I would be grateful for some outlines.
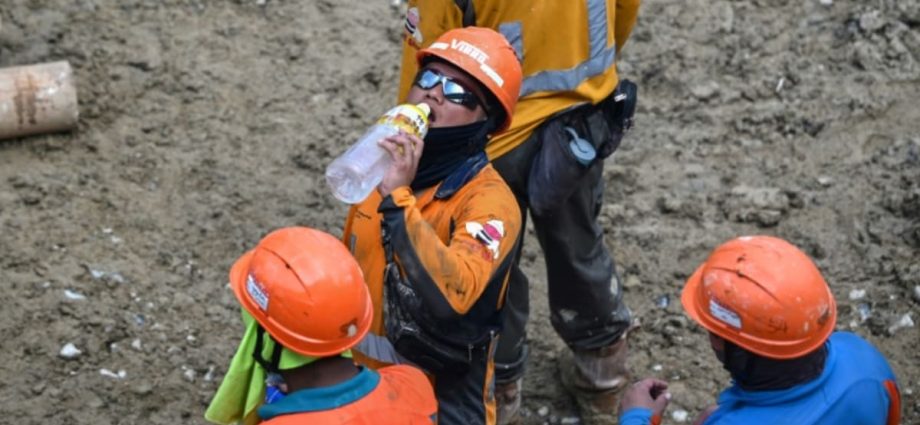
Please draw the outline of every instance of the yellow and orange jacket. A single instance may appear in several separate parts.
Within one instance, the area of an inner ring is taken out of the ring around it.
[[[495,29],[506,37],[521,60],[524,79],[510,129],[490,140],[486,150],[491,159],[497,158],[523,143],[539,125],[551,116],[587,102],[596,104],[612,93],[619,82],[614,61],[627,40],[637,19],[639,0],[469,0],[475,13],[475,25]],[[405,99],[417,70],[415,52],[431,44],[436,38],[448,30],[462,27],[464,14],[453,0],[409,0],[405,31],[399,99]]]
[[[360,265],[370,290],[374,311],[371,333],[385,336],[385,325],[383,316],[385,259],[381,229],[386,228],[396,262],[405,278],[418,293],[432,316],[447,323],[453,320],[468,320],[472,310],[498,312],[502,306],[509,267],[520,229],[521,215],[514,196],[506,184],[482,154],[477,161],[473,159],[437,186],[423,190],[415,197],[408,187],[398,188],[384,199],[375,191],[363,202],[352,207],[347,218],[343,238]],[[382,364],[357,353],[355,359],[375,368]]]

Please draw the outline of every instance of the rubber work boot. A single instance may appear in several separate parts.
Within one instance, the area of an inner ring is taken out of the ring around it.
[[[497,410],[497,425],[518,425],[522,423],[520,415],[520,410],[522,398],[522,378],[518,378],[508,382],[498,383],[497,381],[495,385],[495,390]]]
[[[616,425],[618,421],[618,410],[620,398],[630,381],[630,377],[626,368],[627,350],[627,332],[615,344],[595,350],[573,352],[567,349],[560,360],[560,376],[563,386],[576,401],[583,423],[587,425]]]

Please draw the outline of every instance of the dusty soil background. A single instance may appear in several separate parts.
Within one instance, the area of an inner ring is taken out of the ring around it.
[[[394,99],[402,12],[385,1],[70,1],[14,0],[0,4],[0,67],[69,59],[77,77],[81,118],[76,132],[0,142],[0,411],[4,422],[54,424],[153,424],[198,423],[229,362],[241,330],[237,307],[225,281],[231,262],[272,228],[300,223],[340,233],[345,207],[328,194],[321,177],[325,164],[338,154]],[[743,0],[729,2],[645,0],[637,29],[620,59],[622,74],[642,85],[637,129],[607,165],[607,203],[600,214],[626,285],[626,299],[644,326],[634,337],[631,364],[636,374],[669,379],[674,397],[665,422],[681,423],[712,401],[728,379],[711,354],[703,333],[682,314],[678,295],[684,280],[715,245],[735,235],[760,233],[784,236],[809,251],[826,275],[840,304],[839,327],[865,336],[884,352],[898,375],[904,396],[904,424],[920,424],[920,330],[912,324],[920,319],[920,18],[917,1]],[[525,383],[526,423],[578,423],[571,401],[559,389],[555,360],[564,346],[549,326],[540,251],[531,237],[523,260],[534,277],[531,357]],[[61,349],[70,342],[81,352],[73,359],[61,358]]]

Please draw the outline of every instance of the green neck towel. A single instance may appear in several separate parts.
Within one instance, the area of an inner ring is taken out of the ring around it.
[[[205,414],[205,420],[222,425],[253,425],[258,423],[257,408],[263,404],[266,386],[266,371],[256,363],[252,355],[255,349],[258,323],[243,309],[242,316],[245,327],[245,333],[228,370],[219,388]],[[283,348],[279,367],[283,370],[300,367],[313,362],[318,358],[301,355]],[[270,358],[275,342],[268,337],[263,343],[263,358]],[[350,352],[345,352],[344,357],[350,357]]]

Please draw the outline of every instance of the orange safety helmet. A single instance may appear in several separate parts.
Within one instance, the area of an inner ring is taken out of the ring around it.
[[[257,246],[236,261],[230,272],[231,285],[239,302],[276,341],[286,348],[305,356],[322,357],[336,355],[356,345],[369,330],[372,319],[372,303],[361,269],[346,247],[337,239],[327,233],[304,227],[289,227],[273,231],[262,239]]]
[[[766,236],[754,236],[734,239],[718,246],[688,280],[682,292],[681,301],[688,315],[707,330],[751,352],[773,359],[792,359],[809,353],[821,346],[834,329],[836,321],[836,304],[830,289],[815,265],[805,253],[782,239]]]
[[[445,61],[468,73],[487,89],[500,102],[505,114],[505,119],[495,132],[505,131],[511,124],[514,109],[517,102],[523,77],[520,63],[512,47],[501,34],[489,28],[466,27],[447,31],[428,47],[417,52],[416,58],[420,68],[426,58],[435,57]]]

